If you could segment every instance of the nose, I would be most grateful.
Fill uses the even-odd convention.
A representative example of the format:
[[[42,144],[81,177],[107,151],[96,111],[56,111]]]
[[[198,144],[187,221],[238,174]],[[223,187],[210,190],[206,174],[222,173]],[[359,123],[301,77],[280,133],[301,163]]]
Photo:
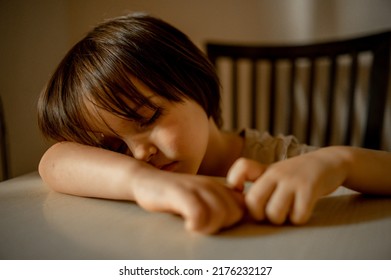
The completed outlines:
[[[152,144],[148,143],[139,143],[135,145],[132,152],[134,158],[142,161],[149,162],[150,162],[153,157],[157,152],[157,148]]]

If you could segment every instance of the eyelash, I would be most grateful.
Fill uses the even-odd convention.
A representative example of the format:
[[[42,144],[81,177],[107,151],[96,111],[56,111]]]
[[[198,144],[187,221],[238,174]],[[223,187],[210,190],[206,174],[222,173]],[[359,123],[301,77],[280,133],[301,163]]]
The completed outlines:
[[[121,140],[120,142],[112,141],[111,141],[107,143],[103,143],[102,146],[103,148],[111,151],[120,153],[124,154],[128,149],[127,145]]]
[[[161,109],[157,109],[153,115],[150,119],[144,122],[140,123],[140,127],[144,128],[149,126],[155,123],[162,114],[163,113]]]
[[[114,151],[119,153],[124,154],[128,151],[128,147],[123,141]]]
[[[154,113],[151,118],[143,122],[140,122],[139,126],[142,128],[146,128],[149,126],[153,125],[163,114],[163,110],[160,108],[158,108]],[[126,144],[125,143],[121,141],[122,142],[114,145],[112,143],[111,145],[109,144],[104,145],[107,149],[112,151],[124,154],[128,152],[128,148]]]

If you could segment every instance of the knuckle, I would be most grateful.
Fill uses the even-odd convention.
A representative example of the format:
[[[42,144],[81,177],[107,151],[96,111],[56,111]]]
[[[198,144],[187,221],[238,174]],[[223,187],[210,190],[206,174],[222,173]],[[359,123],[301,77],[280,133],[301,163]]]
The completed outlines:
[[[303,213],[293,213],[290,218],[290,221],[295,225],[300,225],[305,224],[308,220],[308,216]]]
[[[265,215],[264,211],[263,206],[262,206],[255,204],[247,204],[247,208],[251,215],[255,220],[259,221],[263,220]]]
[[[234,224],[238,222],[243,218],[244,212],[241,210],[237,210],[231,215],[229,215],[229,218],[227,226],[233,225]]]
[[[266,216],[268,220],[274,224],[279,225],[283,224],[285,221],[285,216],[279,211],[278,211],[271,207],[267,207],[265,211]]]
[[[235,165],[237,168],[241,169],[245,169],[249,167],[251,160],[243,157],[240,157],[240,158],[236,160]]]
[[[205,216],[205,207],[199,203],[193,202],[188,208],[189,210],[187,214],[187,219],[189,219],[193,221],[194,222],[198,222],[202,221]]]
[[[255,193],[250,193],[252,194],[248,194],[245,198],[245,202],[247,207],[250,208],[256,208],[259,204],[259,194]]]

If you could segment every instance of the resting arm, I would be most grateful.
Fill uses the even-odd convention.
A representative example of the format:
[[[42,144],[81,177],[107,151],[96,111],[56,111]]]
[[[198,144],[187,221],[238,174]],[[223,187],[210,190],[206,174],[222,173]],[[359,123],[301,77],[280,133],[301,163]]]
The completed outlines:
[[[221,182],[209,177],[204,176],[176,173],[160,170],[146,163],[128,156],[98,148],[78,144],[70,142],[64,142],[53,145],[42,157],[39,167],[39,171],[42,178],[51,188],[59,192],[82,196],[135,201],[143,208],[149,211],[169,212],[178,214],[184,218],[186,229],[207,233],[213,233],[223,228],[231,226],[240,220],[244,212],[244,199],[242,194],[228,188]]]
[[[344,158],[347,163],[347,173],[348,175],[344,183],[344,186],[363,193],[372,194],[376,194],[391,195],[391,152],[373,150],[351,147],[330,147],[328,148],[324,148],[330,150]]]
[[[71,142],[61,142],[55,144],[46,151],[39,164],[39,173],[46,184],[56,191],[79,196],[107,198],[108,199],[135,200],[133,189],[130,187],[134,184],[131,179],[137,180],[128,174],[140,174],[140,172],[151,172],[153,168],[128,156],[94,147],[79,144]]]
[[[321,149],[269,165],[263,165],[252,160],[242,158],[236,161],[228,172],[227,182],[235,188],[241,189],[246,181],[254,182],[246,195],[246,204],[252,216],[257,220],[267,219],[276,224],[282,224],[288,217],[294,224],[303,224],[309,220],[314,206],[319,197],[329,194],[342,185],[359,192],[369,194],[391,195],[391,153],[352,147],[333,146]]]

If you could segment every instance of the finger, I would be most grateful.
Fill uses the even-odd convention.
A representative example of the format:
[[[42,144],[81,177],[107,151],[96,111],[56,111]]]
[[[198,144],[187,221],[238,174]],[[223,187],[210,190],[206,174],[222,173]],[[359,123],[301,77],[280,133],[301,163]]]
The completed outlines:
[[[237,191],[233,190],[235,191],[232,191],[232,194],[234,199],[236,203],[241,209],[245,209],[246,207],[244,194],[241,192]]]
[[[276,185],[275,181],[266,177],[262,177],[254,183],[245,196],[245,200],[247,208],[251,216],[257,221],[261,221],[265,219],[265,209],[268,201],[270,197],[275,189]]]
[[[205,233],[215,233],[223,228],[228,227],[238,222],[242,217],[244,212],[242,204],[238,203],[238,194],[230,190],[223,186],[215,186],[208,192],[203,192],[200,194],[205,202],[208,209],[208,218],[201,231]]]
[[[192,203],[186,203],[182,208],[182,216],[185,222],[185,229],[191,231],[202,231],[209,223],[209,211],[208,206],[201,197],[197,194],[195,194],[196,200]],[[182,207],[179,204],[178,207]]]
[[[148,211],[155,212],[163,212],[175,214],[180,215],[184,220],[185,224],[185,228],[190,231],[199,231],[199,229],[203,228],[205,224],[207,224],[208,217],[207,208],[202,199],[199,198],[197,194],[189,195],[184,192],[182,194],[178,194],[174,193],[172,197],[162,195],[158,201],[142,201],[138,203],[141,207]]]
[[[241,205],[239,194],[229,189],[224,185],[211,180],[200,177],[191,177],[196,181],[191,184],[184,184],[179,187],[175,184],[171,184],[157,191],[156,188],[140,188],[137,194],[137,203],[146,210],[157,212],[168,212],[177,214],[183,217],[185,221],[185,228],[188,230],[210,233],[214,232],[237,221],[243,212],[243,202]]]
[[[175,189],[172,188],[163,192],[159,198],[159,202],[155,203],[153,211],[161,211],[174,213],[180,215],[184,219],[185,223],[185,229],[192,231],[198,231],[204,227],[208,222],[208,207],[205,203],[203,198],[197,193],[199,192],[190,191],[185,188]]]
[[[312,196],[311,193],[307,192],[301,192],[297,194],[296,195],[294,205],[292,211],[290,215],[290,219],[293,224],[299,225],[307,223],[310,218],[317,200],[317,198]]]
[[[267,166],[259,163],[253,160],[248,159],[244,158],[240,158],[236,160],[229,170],[227,176],[227,181],[229,185],[236,187],[244,188],[244,183],[247,181],[254,181],[262,175],[267,168]]]
[[[185,221],[185,228],[188,230],[208,234],[214,233],[223,227],[227,212],[226,205],[224,201],[225,194],[220,192],[218,187],[209,185],[211,183],[201,181],[199,189],[189,191],[185,189],[175,193],[179,198],[172,201],[177,202],[173,207],[181,214]],[[219,185],[220,189],[228,191],[225,187]]]
[[[294,192],[291,191],[283,186],[279,185],[275,190],[271,196],[267,204],[265,211],[267,219],[274,224],[279,225],[283,224],[286,220],[289,213],[292,208],[292,205],[294,201]]]
[[[224,203],[213,194],[209,193],[200,194],[205,203],[207,210],[207,219],[203,225],[198,231],[206,234],[210,234],[215,233],[222,228],[225,220],[226,211]]]
[[[224,200],[224,202],[226,209],[225,222],[224,220],[223,227],[225,228],[233,225],[240,221],[243,217],[245,212],[246,206],[245,207],[244,197],[243,193],[226,189],[224,191],[227,195]]]

